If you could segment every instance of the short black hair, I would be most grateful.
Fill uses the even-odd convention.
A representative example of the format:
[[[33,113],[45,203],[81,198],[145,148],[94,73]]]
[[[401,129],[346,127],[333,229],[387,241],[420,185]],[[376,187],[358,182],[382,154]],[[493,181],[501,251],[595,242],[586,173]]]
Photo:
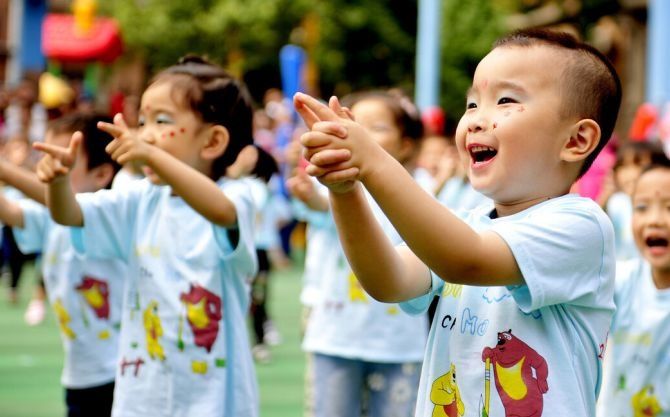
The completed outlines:
[[[193,111],[205,122],[223,126],[228,130],[230,138],[227,148],[219,158],[214,161],[212,169],[212,176],[215,181],[225,174],[226,168],[234,162],[242,149],[253,142],[253,132],[252,117],[253,113],[251,97],[244,83],[237,79],[220,67],[199,56],[193,55],[187,55],[179,60],[177,64],[169,67],[160,72],[151,80],[150,85],[161,82],[171,81],[173,86],[172,91],[181,94],[180,98],[185,106]]]
[[[621,102],[622,90],[620,79],[615,69],[609,60],[599,51],[595,48],[578,40],[570,34],[544,29],[531,29],[519,30],[501,38],[495,42],[494,48],[512,46],[527,47],[544,45],[557,48],[567,53],[568,60],[563,70],[561,78],[563,97],[562,114],[567,117],[572,116],[592,119],[600,126],[601,134],[599,143],[592,153],[585,159],[578,176],[581,177],[590,167],[597,156],[607,143],[612,135],[616,122]]]
[[[97,127],[98,122],[112,123],[112,119],[108,116],[96,113],[89,113],[75,112],[54,120],[48,125],[48,130],[56,134],[72,134],[78,130],[83,134],[82,149],[87,156],[87,170],[91,170],[104,164],[110,164],[115,174],[120,170],[121,166],[115,161],[111,157],[105,150],[106,146],[114,139],[110,134],[101,130]],[[111,181],[104,187],[108,189],[111,185]]]

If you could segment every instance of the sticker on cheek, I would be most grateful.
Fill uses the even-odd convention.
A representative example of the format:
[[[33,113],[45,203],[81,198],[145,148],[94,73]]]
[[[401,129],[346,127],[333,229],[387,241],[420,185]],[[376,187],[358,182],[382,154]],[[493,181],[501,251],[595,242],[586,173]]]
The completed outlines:
[[[170,131],[169,133],[170,137],[174,137],[175,136],[175,132],[174,131]]]
[[[493,124],[493,129],[496,129],[498,127],[498,123],[494,121]]]
[[[182,134],[186,132],[186,129],[182,127],[180,129],[180,133],[182,133]]]
[[[525,111],[525,107],[521,106],[519,106],[519,109],[518,107],[517,112],[519,112],[520,113]]]

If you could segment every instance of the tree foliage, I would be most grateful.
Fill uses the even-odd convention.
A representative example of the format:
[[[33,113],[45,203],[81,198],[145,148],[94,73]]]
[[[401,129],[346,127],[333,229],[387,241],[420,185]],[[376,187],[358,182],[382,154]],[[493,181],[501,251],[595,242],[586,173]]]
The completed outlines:
[[[318,69],[321,92],[326,95],[336,91],[341,93],[366,87],[403,85],[411,88],[414,71],[414,43],[416,28],[416,0],[137,0],[116,0],[100,4],[106,12],[120,21],[125,42],[128,46],[144,55],[152,71],[171,65],[181,56],[189,52],[203,54],[241,74],[245,73],[252,88],[279,86],[278,54],[281,47],[291,41],[311,45],[310,52]],[[308,37],[319,37],[317,42],[305,38],[304,31],[299,30],[306,16],[311,15],[316,18],[316,32],[306,33]]]
[[[474,71],[478,63],[489,51],[493,43],[504,31],[502,20],[506,13],[500,6],[496,7],[494,3],[489,0],[471,0],[467,2],[462,2],[454,0],[443,1],[442,65],[441,71],[442,77],[441,91],[442,105],[451,123],[459,119],[465,108],[465,94],[471,83]]]

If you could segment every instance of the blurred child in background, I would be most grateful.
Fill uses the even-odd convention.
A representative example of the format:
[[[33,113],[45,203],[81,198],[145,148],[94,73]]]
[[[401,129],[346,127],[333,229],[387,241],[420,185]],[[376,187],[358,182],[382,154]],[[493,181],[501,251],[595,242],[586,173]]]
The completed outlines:
[[[652,155],[662,153],[659,146],[650,142],[631,142],[624,143],[617,151],[617,156],[611,174],[607,176],[598,200],[612,221],[615,233],[615,243],[618,260],[630,259],[639,256],[631,228],[631,220],[633,212],[631,200],[633,189],[642,168],[651,162]]]
[[[4,162],[1,169],[3,179],[36,200],[13,201],[0,197],[0,220],[13,228],[19,248],[26,253],[43,253],[43,275],[49,301],[53,308],[60,328],[65,356],[61,381],[66,391],[67,417],[110,416],[111,412],[117,361],[122,298],[127,269],[123,261],[98,259],[76,252],[71,242],[69,228],[53,223],[45,205],[45,187],[32,173]],[[119,167],[103,149],[113,139],[110,135],[97,129],[97,123],[112,120],[96,115],[73,114],[53,121],[47,129],[46,144],[57,146],[67,146],[74,132],[79,132],[78,140],[82,141],[77,164],[72,167],[69,179],[74,193],[89,193],[109,187]]]
[[[617,310],[613,319],[606,356],[605,379],[598,405],[598,417],[639,416],[670,417],[670,162],[663,154],[657,154],[651,160],[651,164],[644,168],[632,186],[632,233],[641,257],[618,263],[615,292]]]
[[[414,408],[421,361],[427,335],[427,316],[415,317],[404,314],[397,305],[379,303],[365,292],[352,272],[339,243],[333,220],[329,218],[329,242],[322,242],[318,295],[308,320],[302,348],[314,355],[311,384],[314,417],[394,416],[411,416]],[[415,107],[407,98],[384,92],[369,92],[355,95],[349,98],[350,112],[380,146],[411,173],[415,173],[417,147],[422,135],[422,125]],[[289,181],[289,190],[314,211],[329,211],[328,201],[302,172]],[[392,241],[399,243],[400,237],[378,208],[374,215]]]
[[[77,249],[93,256],[125,260],[130,268],[125,291],[113,413],[117,417],[219,416],[254,417],[258,415],[257,387],[246,326],[249,303],[249,281],[257,271],[253,237],[254,206],[248,187],[241,181],[222,179],[227,167],[233,163],[242,149],[252,143],[252,111],[246,87],[219,67],[195,56],[189,56],[159,73],[142,94],[138,131],[129,130],[120,114],[116,116],[113,124],[99,124],[100,128],[115,137],[105,150],[120,164],[136,161],[142,165],[146,178],[129,187],[74,196],[67,180],[76,158],[79,143],[74,137],[68,148],[42,144],[36,146],[48,154],[38,163],[38,176],[48,184],[48,202],[53,218],[59,223],[72,226],[72,239]]]

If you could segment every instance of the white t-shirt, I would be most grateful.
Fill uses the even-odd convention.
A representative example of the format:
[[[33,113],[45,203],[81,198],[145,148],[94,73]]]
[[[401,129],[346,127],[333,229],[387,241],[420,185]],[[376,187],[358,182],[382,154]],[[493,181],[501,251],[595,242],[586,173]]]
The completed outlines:
[[[24,228],[13,228],[17,244],[23,253],[43,252],[42,268],[48,299],[54,310],[60,328],[65,356],[61,382],[66,388],[77,389],[93,387],[113,382],[116,374],[117,357],[123,288],[127,277],[127,269],[123,261],[94,259],[86,254],[77,253],[71,243],[70,228],[53,223],[47,208],[31,200],[26,199],[18,201],[23,211]]]
[[[138,186],[77,196],[84,216],[84,228],[73,230],[72,237],[76,247],[96,255],[128,260],[129,278],[125,293],[113,413],[117,417],[218,416],[254,417],[258,415],[257,387],[245,323],[249,301],[249,282],[256,272],[257,265],[253,241],[254,209],[248,186],[245,181],[222,181],[218,185],[235,204],[237,215],[237,229],[227,229],[214,225],[192,209],[183,199],[172,195],[170,187],[153,185],[143,179]]]
[[[295,218],[306,222],[306,244],[303,277],[303,284],[300,296],[301,305],[312,307],[320,302],[321,294],[320,287],[324,261],[329,254],[329,248],[332,244],[333,234],[335,226],[330,213],[312,210],[299,200],[292,198],[291,203],[292,210]],[[324,198],[328,198],[328,188],[319,183],[314,177],[309,177],[318,193]]]
[[[464,220],[478,232],[491,230],[499,234],[509,246],[525,279],[525,285],[509,287],[481,287],[450,284],[434,276],[431,293],[402,304],[407,311],[423,312],[435,293],[440,299],[429,337],[418,395],[416,417],[463,415],[470,417],[513,415],[591,417],[595,412],[595,402],[601,378],[601,357],[614,308],[614,241],[611,223],[605,214],[593,201],[573,195],[566,195],[536,205],[514,215],[491,219],[488,210],[482,207],[469,213]]]
[[[615,244],[617,260],[625,260],[638,257],[639,255],[635,242],[632,229],[632,220],[633,210],[631,198],[625,192],[615,192],[609,199],[607,203],[606,211],[612,222],[615,234]]]
[[[492,200],[475,190],[467,180],[457,176],[449,179],[436,197],[442,204],[455,211],[462,210],[471,210],[481,205],[486,204],[493,205]]]
[[[641,258],[617,263],[617,277],[615,295],[616,311],[610,332],[605,364],[605,377],[602,394],[598,402],[598,416],[607,417],[647,416],[662,417],[670,417],[670,289],[659,290],[654,284],[649,264]]]
[[[332,225],[323,231],[330,237],[328,242],[320,242],[321,257],[320,270],[319,297],[313,308],[308,322],[303,344],[304,351],[380,363],[397,363],[420,362],[423,357],[428,328],[427,315],[414,316],[403,313],[398,305],[378,302],[366,293],[351,270],[339,241],[335,227]],[[375,202],[369,197],[370,205],[386,234],[394,244],[401,243],[401,238]]]

